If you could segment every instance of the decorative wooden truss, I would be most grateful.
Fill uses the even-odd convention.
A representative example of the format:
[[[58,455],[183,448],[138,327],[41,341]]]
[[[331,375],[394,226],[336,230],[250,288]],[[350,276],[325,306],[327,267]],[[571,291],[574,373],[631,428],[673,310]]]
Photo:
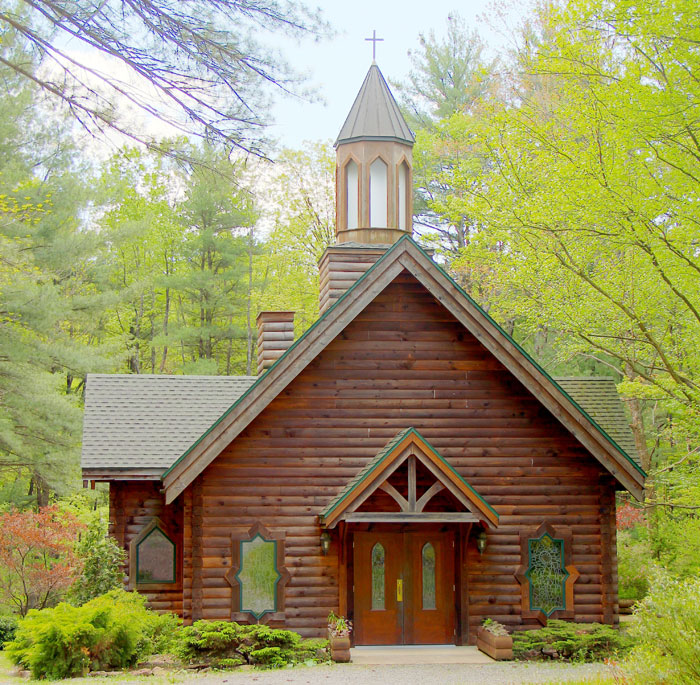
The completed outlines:
[[[340,521],[353,522],[481,522],[492,528],[498,525],[498,514],[449,464],[413,427],[400,431],[326,507],[320,515],[321,524],[327,528],[334,528]],[[382,490],[393,498],[399,506],[399,512],[363,512],[357,510],[376,490]],[[460,511],[430,512],[423,511],[432,498],[443,490],[449,491],[463,507]],[[417,489],[416,468],[419,461],[435,478],[435,482],[418,498]],[[407,497],[403,496],[389,481],[390,476],[407,461]]]

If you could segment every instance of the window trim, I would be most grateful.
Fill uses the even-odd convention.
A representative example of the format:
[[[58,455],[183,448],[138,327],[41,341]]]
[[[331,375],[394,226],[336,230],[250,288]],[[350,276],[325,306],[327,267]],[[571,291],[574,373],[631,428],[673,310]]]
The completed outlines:
[[[571,619],[575,618],[574,593],[574,585],[580,574],[572,562],[572,543],[573,535],[570,528],[560,527],[555,528],[547,522],[543,522],[536,530],[531,529],[520,532],[521,564],[515,575],[521,586],[521,615],[523,619],[533,618],[540,622],[543,626],[547,625],[548,618],[555,619]],[[540,609],[532,610],[531,605],[531,584],[529,578],[525,575],[530,567],[530,541],[540,539],[546,535],[555,540],[561,540],[563,544],[563,552],[564,570],[569,574],[564,582],[564,596],[565,608],[552,611],[548,616]]]
[[[231,566],[224,576],[231,587],[231,621],[259,624],[264,624],[285,619],[285,589],[290,576],[285,564],[285,531],[271,531],[258,521],[251,528],[234,530],[231,534]],[[250,542],[260,536],[265,542],[275,542],[275,555],[278,578],[275,584],[275,605],[274,610],[267,610],[257,617],[252,611],[241,611],[241,599],[242,587],[238,575],[241,570],[241,546],[243,542]]]
[[[129,581],[128,586],[130,590],[139,589],[156,591],[161,590],[169,590],[177,587],[180,581],[180,573],[178,561],[178,545],[162,521],[154,516],[129,543]],[[164,535],[173,546],[173,580],[169,581],[158,580],[151,582],[138,580],[138,570],[139,546],[157,529]]]

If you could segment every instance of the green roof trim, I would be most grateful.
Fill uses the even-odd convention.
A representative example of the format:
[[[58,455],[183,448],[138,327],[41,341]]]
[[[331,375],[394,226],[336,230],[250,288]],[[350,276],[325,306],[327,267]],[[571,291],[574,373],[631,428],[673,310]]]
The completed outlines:
[[[384,261],[396,245],[407,239],[416,244],[407,234],[402,237],[390,248],[340,297],[286,350],[284,354],[277,359],[274,364],[267,369],[229,408],[161,475],[161,480],[165,478],[181,461],[185,459],[200,442],[220,423],[249,395],[253,393],[260,382],[270,371],[276,367],[316,328],[326,319],[327,319],[340,303],[346,299],[359,285],[380,263]]]
[[[427,253],[409,234],[402,236],[330,307],[302,334],[268,370],[262,375],[161,475],[161,481],[195,449],[206,436],[239,406],[247,397],[255,392],[261,380],[273,369],[282,364],[289,354],[306,339],[308,335],[324,321],[331,316],[335,309],[350,296],[371,273],[378,269],[401,244],[407,241],[417,248],[419,252],[435,266],[439,271],[458,291],[472,305],[481,313],[500,334],[506,339],[580,412],[603,437],[612,446],[646,479],[647,474],[630,456],[563,388],[558,382],[537,362],[484,310],[477,303],[445,270],[430,257]]]
[[[619,451],[642,476],[646,478],[647,474],[607,432],[585,411],[541,365],[537,362],[484,310],[459,285],[442,267],[430,258],[423,248],[407,235],[401,238],[396,244],[407,238],[411,241],[426,258],[430,259],[437,268],[458,290],[468,301],[474,305],[503,336],[517,348],[519,352],[563,394],[585,417],[614,448]]]
[[[319,517],[324,520],[359,486],[370,477],[397,445],[401,443],[408,435],[413,434],[427,446],[435,457],[442,462],[453,475],[499,520],[499,515],[495,510],[452,466],[434,447],[431,443],[422,436],[418,430],[413,427],[409,427],[397,433],[358,473],[324,509],[320,512]]]

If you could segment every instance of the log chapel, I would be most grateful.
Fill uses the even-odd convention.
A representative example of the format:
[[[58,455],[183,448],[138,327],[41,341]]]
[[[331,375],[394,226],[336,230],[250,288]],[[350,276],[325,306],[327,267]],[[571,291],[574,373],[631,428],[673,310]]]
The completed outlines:
[[[128,553],[127,586],[145,594],[154,609],[175,611],[186,621],[220,619],[290,628],[307,637],[324,635],[330,610],[354,621],[354,644],[470,644],[484,618],[496,619],[512,629],[533,628],[552,618],[612,624],[618,622],[615,493],[623,489],[640,499],[645,483],[623,407],[611,378],[551,378],[412,238],[412,148],[414,139],[377,65],[373,62],[336,141],[336,242],[320,258],[319,320],[295,341],[292,312],[259,312],[256,376],[223,377],[90,374],[87,381],[82,464],[84,482],[109,482],[110,533]]]

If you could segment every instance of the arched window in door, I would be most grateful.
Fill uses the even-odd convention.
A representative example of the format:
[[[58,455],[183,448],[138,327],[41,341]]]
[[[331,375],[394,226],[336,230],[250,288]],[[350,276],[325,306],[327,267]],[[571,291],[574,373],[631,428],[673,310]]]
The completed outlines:
[[[370,166],[370,227],[377,228],[387,228],[388,204],[388,169],[387,164],[380,158],[376,158]]]
[[[427,610],[436,609],[436,559],[435,548],[430,542],[426,542],[422,549],[422,609]]]
[[[380,543],[376,543],[372,548],[371,557],[371,575],[372,579],[371,610],[385,610],[385,552],[384,548]]]

